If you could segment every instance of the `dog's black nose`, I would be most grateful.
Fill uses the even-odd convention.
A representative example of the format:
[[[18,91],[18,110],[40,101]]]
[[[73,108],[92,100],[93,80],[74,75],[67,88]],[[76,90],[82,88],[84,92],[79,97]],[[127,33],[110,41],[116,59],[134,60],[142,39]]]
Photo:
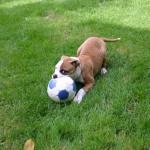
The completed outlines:
[[[54,74],[53,77],[54,79],[57,78],[57,74]]]

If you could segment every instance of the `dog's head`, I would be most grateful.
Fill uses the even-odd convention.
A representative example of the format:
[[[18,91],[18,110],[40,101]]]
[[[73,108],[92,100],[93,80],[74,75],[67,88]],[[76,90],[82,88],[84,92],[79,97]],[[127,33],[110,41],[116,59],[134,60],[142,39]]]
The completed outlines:
[[[77,76],[78,72],[77,69],[79,66],[79,62],[78,58],[74,57],[62,56],[60,61],[56,64],[55,69],[55,71],[53,75],[52,74],[52,78],[58,78],[66,76],[68,76],[74,79],[74,76]]]

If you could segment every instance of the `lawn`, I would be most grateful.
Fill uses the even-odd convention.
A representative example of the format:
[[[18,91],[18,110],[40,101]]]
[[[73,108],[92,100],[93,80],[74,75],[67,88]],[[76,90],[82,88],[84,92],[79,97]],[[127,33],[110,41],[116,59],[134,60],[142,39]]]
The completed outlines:
[[[23,149],[24,142],[31,137],[35,141],[35,150],[132,150],[150,150],[150,16],[150,0],[143,0],[64,0],[1,0],[0,3],[0,150],[19,150]],[[47,92],[47,85],[54,70],[54,66],[59,60],[62,55],[75,56],[79,46],[90,36],[121,38],[121,41],[114,43],[107,43],[107,66],[108,72],[106,76],[96,75],[96,84],[87,94],[80,105],[73,102],[69,104],[63,105],[58,104],[49,99]]]

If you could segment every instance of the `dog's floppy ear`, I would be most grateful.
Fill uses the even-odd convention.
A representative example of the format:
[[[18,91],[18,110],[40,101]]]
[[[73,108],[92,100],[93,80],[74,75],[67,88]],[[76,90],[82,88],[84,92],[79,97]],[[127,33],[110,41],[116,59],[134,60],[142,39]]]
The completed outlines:
[[[77,60],[73,60],[72,59],[71,64],[76,67],[79,66],[79,61]]]
[[[67,58],[68,57],[64,55],[60,58],[63,59]]]

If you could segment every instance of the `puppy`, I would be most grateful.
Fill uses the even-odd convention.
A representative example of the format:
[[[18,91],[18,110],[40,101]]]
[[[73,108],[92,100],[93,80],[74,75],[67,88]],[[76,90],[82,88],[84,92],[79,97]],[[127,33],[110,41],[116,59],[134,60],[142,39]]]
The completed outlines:
[[[106,43],[104,42],[114,42],[120,40],[120,38],[115,39],[111,39],[94,37],[90,37],[78,48],[77,53],[77,57],[74,57],[62,56],[60,61],[56,64],[54,73],[52,76],[52,78],[59,78],[64,76],[68,76],[72,78],[74,81],[84,83],[84,87],[80,89],[74,98],[74,101],[78,103],[80,103],[81,102],[83,97],[95,83],[94,77],[100,70],[102,75],[103,74],[107,73],[106,66]]]

